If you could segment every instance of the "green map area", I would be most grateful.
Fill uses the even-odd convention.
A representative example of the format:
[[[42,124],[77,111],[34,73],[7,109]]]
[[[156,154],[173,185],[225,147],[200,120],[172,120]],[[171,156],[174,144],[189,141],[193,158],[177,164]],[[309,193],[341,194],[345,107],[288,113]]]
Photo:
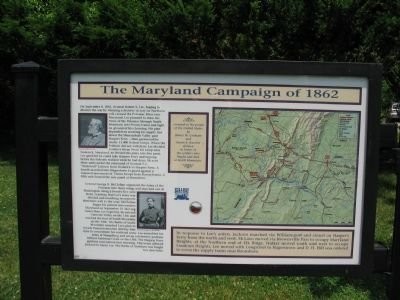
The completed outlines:
[[[319,225],[344,226],[354,225],[354,218],[358,149],[359,112],[284,110],[214,108],[212,219],[212,224]]]

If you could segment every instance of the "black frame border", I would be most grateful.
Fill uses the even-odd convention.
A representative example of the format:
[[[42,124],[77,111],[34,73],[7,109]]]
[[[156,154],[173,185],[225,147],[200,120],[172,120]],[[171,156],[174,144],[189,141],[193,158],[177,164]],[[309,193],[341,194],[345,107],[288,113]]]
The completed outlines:
[[[94,59],[58,60],[58,101],[59,123],[58,132],[60,172],[60,209],[61,221],[62,265],[65,270],[73,270],[146,273],[247,275],[307,275],[311,276],[334,275],[349,275],[360,276],[372,272],[375,220],[377,188],[378,156],[378,133],[382,68],[380,64],[271,61],[231,60],[161,60],[157,59],[139,60],[108,59],[102,60]],[[362,77],[368,79],[366,145],[366,166],[365,171],[362,231],[362,239],[359,265],[251,265],[195,263],[187,263],[93,260],[86,260],[74,259],[73,252],[72,190],[71,185],[70,84],[71,76],[75,73],[118,73],[122,74],[137,73],[145,73],[222,74],[261,74],[270,75]]]

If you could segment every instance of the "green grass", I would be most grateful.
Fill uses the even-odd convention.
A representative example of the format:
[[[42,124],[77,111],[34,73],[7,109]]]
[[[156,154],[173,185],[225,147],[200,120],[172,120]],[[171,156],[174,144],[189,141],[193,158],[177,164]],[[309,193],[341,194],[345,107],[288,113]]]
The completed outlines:
[[[380,242],[386,246],[390,246],[392,241],[393,226],[394,216],[394,208],[396,192],[396,177],[394,173],[386,171],[379,174],[378,189],[377,210],[375,234],[375,240]]]
[[[15,178],[15,165],[6,161],[0,161],[0,299],[19,299],[19,275],[17,233],[17,214],[16,201]]]
[[[362,279],[357,279],[342,277],[289,277],[245,276],[194,276],[104,273],[62,271],[61,267],[52,267],[53,275],[53,299],[60,299],[386,299],[386,276],[381,274],[374,274]],[[0,299],[20,299],[18,253],[15,184],[15,165],[12,158],[0,154]],[[391,239],[395,190],[395,176],[388,172],[380,173],[379,180],[378,214],[376,232],[376,240],[381,241],[386,245],[390,245]],[[58,177],[58,167],[54,164],[49,167],[50,197],[50,212],[51,234],[59,234]]]

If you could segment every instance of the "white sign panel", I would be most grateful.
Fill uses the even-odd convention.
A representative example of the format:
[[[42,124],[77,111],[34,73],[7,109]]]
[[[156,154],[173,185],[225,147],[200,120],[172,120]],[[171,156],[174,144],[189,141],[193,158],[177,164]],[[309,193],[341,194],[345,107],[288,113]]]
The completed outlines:
[[[73,259],[93,260],[238,264],[360,265],[364,181],[366,152],[367,96],[368,80],[360,77],[193,74],[78,74],[72,74],[70,86],[71,162],[73,233]]]

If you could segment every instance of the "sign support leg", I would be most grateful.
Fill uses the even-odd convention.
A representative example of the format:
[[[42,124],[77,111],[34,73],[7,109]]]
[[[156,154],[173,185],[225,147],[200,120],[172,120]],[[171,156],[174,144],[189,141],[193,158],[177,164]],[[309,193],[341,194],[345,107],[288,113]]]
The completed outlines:
[[[41,254],[41,242],[49,233],[48,187],[47,154],[46,145],[39,142],[38,133],[38,128],[40,77],[43,70],[38,64],[31,62],[14,65],[16,93],[15,102],[16,124],[16,155],[17,189],[19,251],[21,294],[21,299],[51,299],[51,268],[49,264],[42,263]]]
[[[394,149],[395,153],[396,163],[396,175],[397,179],[396,190],[395,209],[395,213],[393,233],[392,256],[392,278],[390,294],[390,299],[399,299],[400,295],[399,288],[400,290],[400,148]]]

